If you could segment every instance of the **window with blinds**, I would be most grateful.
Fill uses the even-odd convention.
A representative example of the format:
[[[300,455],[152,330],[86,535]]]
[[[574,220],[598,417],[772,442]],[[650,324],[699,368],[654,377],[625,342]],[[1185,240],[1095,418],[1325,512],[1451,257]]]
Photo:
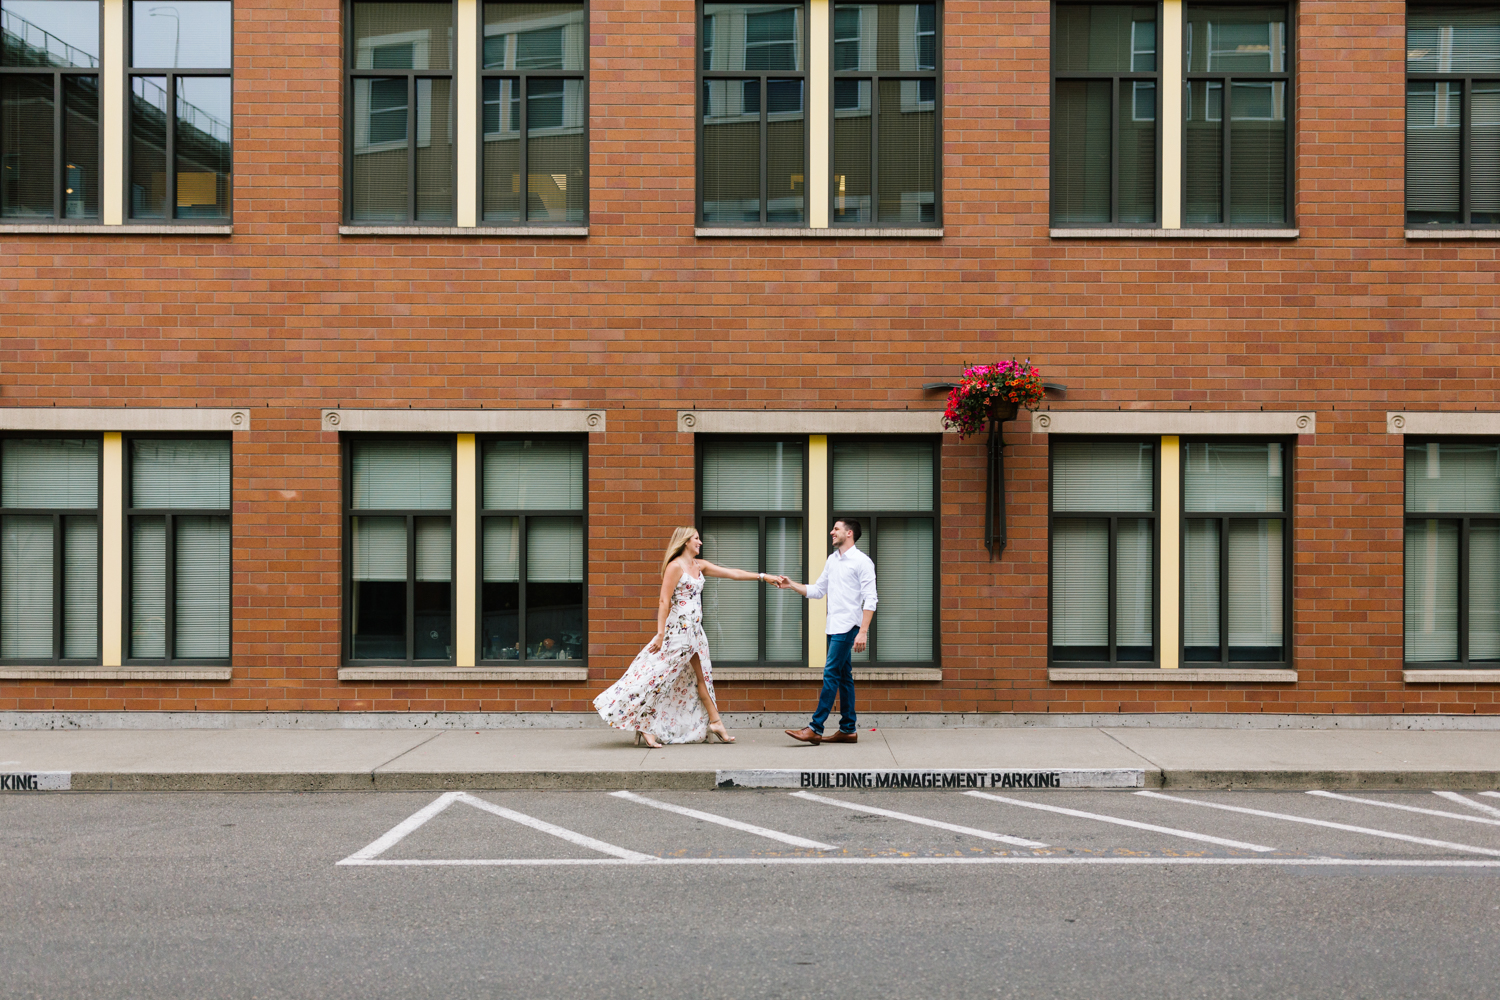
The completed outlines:
[[[451,661],[454,655],[453,626],[453,562],[454,447],[452,439],[394,438],[355,439],[348,441],[346,527],[348,576],[346,618],[349,624],[347,655],[350,660],[390,662]]]
[[[1484,440],[1408,442],[1405,451],[1404,636],[1405,661],[1412,666],[1490,664],[1500,660],[1500,445]]]
[[[1500,225],[1500,5],[1412,4],[1407,7],[1406,186],[1406,220],[1408,225]]]
[[[936,571],[937,447],[933,439],[835,439],[830,446],[830,517],[858,519],[862,532],[855,545],[875,562],[879,601],[866,650],[853,654],[854,661],[885,663],[931,663],[937,661]]]
[[[231,615],[231,442],[225,438],[133,438],[128,441],[129,481],[128,514],[128,657],[134,661],[227,660],[230,655]]]
[[[0,660],[34,663],[65,661],[97,661],[100,649],[99,591],[100,443],[98,438],[6,438],[0,441]]]
[[[1055,440],[1051,447],[1050,536],[1050,647],[1053,661],[1156,662],[1155,604],[1157,545],[1156,506],[1156,443],[1127,440],[1073,441]]]
[[[585,607],[586,529],[586,451],[583,437],[538,437],[523,439],[488,439],[481,446],[481,660],[583,660],[586,655]]]
[[[1292,60],[1291,23],[1286,6],[1269,4],[1187,4],[1183,24],[1185,87],[1183,98],[1183,224],[1188,225],[1284,226],[1290,224]]]
[[[703,543],[701,557],[721,566],[803,579],[804,559],[805,446],[802,440],[719,439],[702,442],[699,453],[698,526]],[[716,663],[756,664],[801,662],[805,656],[804,618],[806,602],[793,591],[772,590],[757,582],[708,578],[703,595],[704,625]]]
[[[1157,7],[1153,5],[1056,3],[1052,56],[1053,90],[1051,177],[1052,225],[1155,225],[1158,219],[1157,190],[1159,80]]]
[[[1285,663],[1287,659],[1287,569],[1290,565],[1289,486],[1284,445],[1280,442],[1186,441],[1182,443],[1182,600],[1183,660],[1199,665],[1218,663]]]

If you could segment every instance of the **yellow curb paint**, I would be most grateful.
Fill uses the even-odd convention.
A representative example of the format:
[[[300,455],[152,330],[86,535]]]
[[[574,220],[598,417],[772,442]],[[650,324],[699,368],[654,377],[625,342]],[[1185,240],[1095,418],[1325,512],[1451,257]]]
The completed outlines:
[[[1159,520],[1160,542],[1160,662],[1163,669],[1179,668],[1180,562],[1180,439],[1176,436],[1162,436],[1160,448],[1161,463],[1161,508]]]
[[[828,439],[826,435],[811,435],[808,440],[808,495],[807,526],[808,554],[805,581],[810,584],[821,574],[827,557],[828,505]],[[819,670],[823,668],[826,657],[826,602],[820,601],[807,601],[808,617],[808,668]]]
[[[120,666],[122,662],[123,620],[123,532],[124,514],[123,441],[121,432],[112,432],[103,434],[101,515],[101,576],[100,580],[101,624],[101,662],[103,666]]]
[[[456,617],[455,665],[463,667],[474,666],[476,662],[477,550],[477,450],[475,434],[458,434],[456,452],[455,536],[454,590]]]
[[[1183,0],[1164,0],[1161,55],[1162,117],[1162,225],[1164,229],[1181,229],[1182,167],[1181,143],[1183,124],[1182,116],[1183,92]]]

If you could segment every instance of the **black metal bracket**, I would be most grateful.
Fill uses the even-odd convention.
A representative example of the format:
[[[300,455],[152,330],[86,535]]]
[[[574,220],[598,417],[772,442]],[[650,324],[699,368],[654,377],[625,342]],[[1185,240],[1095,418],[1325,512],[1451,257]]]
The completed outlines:
[[[985,520],[984,541],[992,559],[1002,555],[1007,543],[1005,489],[1003,459],[1003,421],[991,420],[987,448]]]
[[[957,387],[958,383],[944,382],[935,382],[922,384],[923,391],[948,391]],[[1067,389],[1066,385],[1058,383],[1043,383],[1044,390],[1061,396],[1065,396]]]

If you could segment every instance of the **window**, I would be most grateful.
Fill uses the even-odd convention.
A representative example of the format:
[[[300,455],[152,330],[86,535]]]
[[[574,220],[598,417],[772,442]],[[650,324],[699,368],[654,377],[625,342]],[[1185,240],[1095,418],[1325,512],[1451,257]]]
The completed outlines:
[[[230,653],[231,561],[231,445],[228,439],[133,439],[129,442],[129,633],[128,656],[132,661],[228,660]]]
[[[1150,441],[1054,441],[1051,451],[1050,526],[1050,644],[1052,661],[1156,662],[1156,444]]]
[[[149,0],[132,0],[130,7],[130,95],[128,159],[129,215],[133,220],[226,219],[230,216],[232,82],[231,77],[232,4],[226,0],[173,0],[169,4]]]
[[[719,565],[804,580],[806,444],[801,439],[775,440],[724,439],[704,441],[699,453],[699,529],[703,544],[702,557]],[[708,578],[703,595],[704,621],[715,663],[758,664],[806,663],[804,600],[793,590],[774,590],[758,583]]]
[[[582,660],[586,651],[585,610],[586,518],[585,442],[580,438],[491,439],[483,444],[481,520],[482,567],[481,660]]]
[[[938,9],[936,3],[841,3],[834,6],[834,98],[832,152],[833,222],[861,226],[935,226],[939,221],[938,66]]]
[[[700,219],[704,224],[805,226],[807,222],[807,177],[805,7],[801,4],[704,3],[701,20],[699,176]]]
[[[1183,441],[1182,610],[1183,662],[1197,664],[1261,663],[1282,665],[1286,660],[1288,570],[1290,566],[1289,484],[1281,442]]]
[[[396,663],[423,661],[453,661],[453,512],[454,440],[400,438],[350,441],[348,452],[346,526],[348,580],[346,610],[349,632],[347,655],[350,660]]]
[[[456,183],[454,84],[454,5],[451,0],[392,2],[353,0],[348,54],[351,125],[348,210],[351,221],[359,223],[455,223]]]
[[[1183,99],[1183,222],[1192,225],[1282,226],[1289,223],[1291,73],[1288,60],[1290,25],[1285,5],[1197,5],[1186,5],[1184,31],[1186,86]]]
[[[1406,206],[1408,225],[1500,225],[1500,7],[1448,6],[1409,6],[1407,17]]]
[[[0,660],[33,664],[64,661],[98,662],[100,651],[100,513],[101,451],[99,438],[7,438],[0,442]]]
[[[483,71],[483,222],[499,224],[578,224],[587,220],[587,17],[584,3],[539,3],[491,2],[484,4]]]
[[[100,4],[95,0],[0,0],[0,218],[14,220],[98,220],[100,213],[101,137],[99,91],[100,41]]]
[[[935,663],[937,656],[937,595],[935,569],[938,564],[937,531],[937,448],[931,440],[893,439],[835,439],[831,444],[830,519],[851,517],[861,522],[862,536],[855,544],[875,561],[879,604],[871,626],[867,650],[853,655],[855,661],[895,664]]]
[[[1053,93],[1051,174],[1053,225],[1154,225],[1158,219],[1158,34],[1157,7],[1126,4],[1057,4],[1053,40]]]
[[[1405,660],[1416,667],[1500,662],[1500,447],[1493,441],[1449,441],[1409,442],[1405,449],[1405,573],[1404,596]]]

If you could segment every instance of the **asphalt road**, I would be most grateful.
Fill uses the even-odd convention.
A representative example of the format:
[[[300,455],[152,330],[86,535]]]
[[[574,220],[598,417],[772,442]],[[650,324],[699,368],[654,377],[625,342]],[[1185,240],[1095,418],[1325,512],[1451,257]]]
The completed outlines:
[[[1007,803],[954,792],[833,792],[815,800],[779,792],[652,792],[644,797],[760,829],[734,828],[599,792],[485,792],[471,798],[414,793],[232,794],[21,794],[0,796],[0,997],[307,998],[460,997],[764,997],[1394,998],[1495,997],[1500,966],[1500,798],[1466,793],[1463,803],[1420,792],[1355,795],[1408,809],[1295,793],[1012,792]],[[866,808],[899,812],[964,829],[929,826]],[[1083,817],[1022,806],[1021,802],[1092,813]]]

